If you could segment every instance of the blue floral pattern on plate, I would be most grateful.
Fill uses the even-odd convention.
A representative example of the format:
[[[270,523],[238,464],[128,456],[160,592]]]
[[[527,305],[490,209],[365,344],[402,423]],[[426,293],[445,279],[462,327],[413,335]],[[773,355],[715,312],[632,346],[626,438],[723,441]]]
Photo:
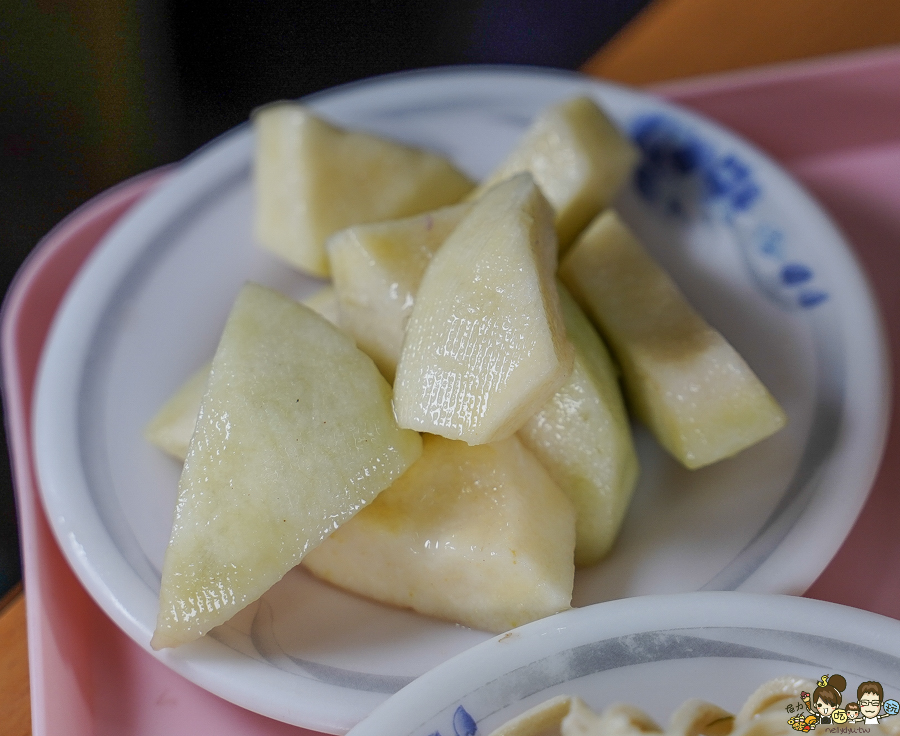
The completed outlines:
[[[707,218],[716,219],[733,230],[750,274],[767,296],[785,307],[810,309],[827,300],[829,294],[818,285],[813,268],[792,255],[784,229],[760,213],[765,193],[751,166],[737,154],[718,151],[685,123],[664,113],[655,112],[637,116],[629,125],[629,133],[643,155],[634,177],[635,188],[644,200],[668,216],[685,221]]]
[[[455,711],[452,720],[453,733],[457,736],[474,736],[478,733],[477,723],[461,704]],[[436,731],[430,736],[442,736],[441,731]]]

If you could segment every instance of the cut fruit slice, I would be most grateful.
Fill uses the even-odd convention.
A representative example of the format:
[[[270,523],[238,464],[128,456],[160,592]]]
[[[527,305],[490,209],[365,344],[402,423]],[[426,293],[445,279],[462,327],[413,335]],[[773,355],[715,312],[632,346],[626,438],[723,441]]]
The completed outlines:
[[[628,505],[638,477],[638,462],[632,439],[631,428],[619,386],[618,373],[603,342],[565,287],[559,285],[561,304],[568,336],[575,349],[574,369],[569,379],[538,413],[526,422],[517,435],[548,471],[556,483],[572,500],[577,514],[576,565],[592,565],[603,557],[612,546]]]
[[[565,332],[555,281],[556,241],[550,208],[529,174],[520,174],[486,192],[436,253],[421,282],[409,322],[394,385],[394,405],[399,425],[479,445],[510,436],[553,395],[572,372],[573,351]]]
[[[336,290],[333,286],[329,285],[321,288],[313,294],[302,300],[302,303],[315,311],[331,323],[342,328],[340,306]]]
[[[209,374],[211,363],[206,363],[191,376],[162,407],[147,425],[144,431],[144,438],[182,463],[187,455]],[[336,294],[333,287],[325,286],[302,302],[334,324],[338,325],[339,311]]]
[[[597,218],[575,244],[560,266],[560,278],[603,334],[621,366],[627,394],[634,411],[667,450],[688,468],[701,467],[733,455],[772,434],[786,424],[786,414],[737,352],[687,302],[673,281],[656,263],[611,209]]]
[[[639,158],[638,150],[594,102],[586,97],[578,97],[549,108],[541,112],[515,148],[499,166],[468,198],[478,197],[495,184],[521,171],[530,171],[556,213],[556,226],[561,254],[596,214],[608,204],[634,168]]]
[[[412,217],[351,227],[333,235],[327,243],[333,281],[340,307],[341,324],[357,340],[357,345],[373,359],[387,379],[393,382],[409,317],[422,277],[434,254],[471,208],[468,203],[443,208]]]
[[[306,557],[303,563],[318,576],[341,587],[375,599],[487,631],[500,632],[570,607],[573,583],[574,509],[537,460],[515,438],[476,447],[426,434],[422,458],[371,504]]]
[[[325,239],[336,231],[357,224],[408,216],[458,202],[474,184],[445,159],[437,155],[364,133],[344,131],[324,121],[301,104],[279,101],[255,111],[252,118],[257,139],[254,176],[256,191],[256,235],[260,243],[295,266],[319,276],[327,276],[329,267],[325,246]]]
[[[175,646],[196,639],[259,597],[339,525],[349,519],[408,468],[422,452],[418,434],[397,427],[390,407],[390,388],[370,359],[357,349],[351,339],[312,310],[262,286],[249,284],[239,293],[216,352],[180,482],[172,532],[163,565],[158,622],[151,644],[155,648]]]
[[[144,429],[144,437],[152,444],[166,452],[173,457],[183,462],[187,455],[212,363],[205,363],[170,397]]]

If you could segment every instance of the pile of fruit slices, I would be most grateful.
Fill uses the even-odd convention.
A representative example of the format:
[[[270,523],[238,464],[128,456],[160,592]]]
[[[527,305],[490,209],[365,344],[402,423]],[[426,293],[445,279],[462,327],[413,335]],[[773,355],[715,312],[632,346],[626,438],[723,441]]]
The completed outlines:
[[[718,461],[768,436],[785,424],[785,414],[732,347],[698,315],[608,205],[636,163],[637,152],[595,103],[583,96],[544,110],[505,162],[478,188],[441,157],[368,135],[337,129],[295,103],[278,103],[255,112],[258,242],[300,268],[334,281],[305,306],[255,284],[246,285],[235,304],[212,362],[186,383],[146,428],[147,439],[184,461],[171,539],[165,556],[154,648],[176,646],[201,636],[254,600],[301,560],[314,574],[358,594],[496,633],[570,607],[575,565],[594,564],[611,549],[639,471],[619,376],[632,411],[677,459],[691,469]]]

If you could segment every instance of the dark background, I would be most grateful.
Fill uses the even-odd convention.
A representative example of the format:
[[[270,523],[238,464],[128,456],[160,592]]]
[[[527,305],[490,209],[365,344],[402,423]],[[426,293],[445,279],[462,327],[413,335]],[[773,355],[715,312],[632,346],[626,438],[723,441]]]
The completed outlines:
[[[639,11],[649,0],[397,0],[331,0],[327,2],[276,0],[222,0],[216,3],[188,0],[4,0],[0,5],[0,272],[4,294],[19,266],[43,235],[68,213],[99,192],[132,175],[179,159],[210,139],[245,120],[252,108],[274,99],[293,98],[356,79],[410,68],[469,63],[510,63],[576,68]],[[5,453],[0,455],[0,597],[20,580],[20,563],[11,480]]]

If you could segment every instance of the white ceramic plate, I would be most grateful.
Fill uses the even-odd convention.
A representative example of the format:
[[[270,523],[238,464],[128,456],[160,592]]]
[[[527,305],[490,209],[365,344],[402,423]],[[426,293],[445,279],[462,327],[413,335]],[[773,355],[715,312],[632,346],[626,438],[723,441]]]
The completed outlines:
[[[637,433],[643,475],[619,543],[607,562],[577,575],[574,605],[646,594],[712,589],[800,593],[815,579],[838,548],[865,500],[883,448],[888,404],[885,354],[877,313],[863,277],[845,242],[816,205],[775,165],[744,142],[705,120],[649,96],[568,73],[517,69],[478,68],[428,71],[375,79],[317,95],[309,100],[322,114],[340,123],[443,151],[475,177],[485,175],[511,146],[540,108],[581,93],[596,97],[646,150],[645,162],[617,205],[699,308],[740,350],[790,414],[790,427],[734,459],[691,473],[676,466],[641,429]],[[45,508],[62,549],[87,589],[110,616],[145,648],[155,625],[161,562],[169,533],[180,468],[141,438],[142,427],[181,382],[212,355],[233,298],[249,278],[301,298],[319,285],[254,247],[251,235],[250,130],[243,126],[202,149],[124,219],[83,269],[59,312],[41,363],[35,411],[35,449]],[[489,635],[371,603],[333,589],[295,569],[261,600],[199,642],[155,655],[189,679],[240,705],[292,723],[334,733],[346,731],[392,693],[451,656],[487,639]]]
[[[351,731],[349,736],[486,736],[505,722],[553,696],[578,695],[597,711],[622,701],[639,707],[664,727],[677,707],[690,698],[701,698],[737,714],[746,699],[764,682],[782,676],[798,676],[816,681],[824,675],[842,674],[848,682],[843,701],[854,701],[859,683],[880,681],[886,701],[900,699],[900,621],[855,609],[810,599],[725,592],[707,592],[622,600],[570,611],[522,627],[484,643],[444,663],[400,691]],[[785,730],[792,712],[785,712]]]

